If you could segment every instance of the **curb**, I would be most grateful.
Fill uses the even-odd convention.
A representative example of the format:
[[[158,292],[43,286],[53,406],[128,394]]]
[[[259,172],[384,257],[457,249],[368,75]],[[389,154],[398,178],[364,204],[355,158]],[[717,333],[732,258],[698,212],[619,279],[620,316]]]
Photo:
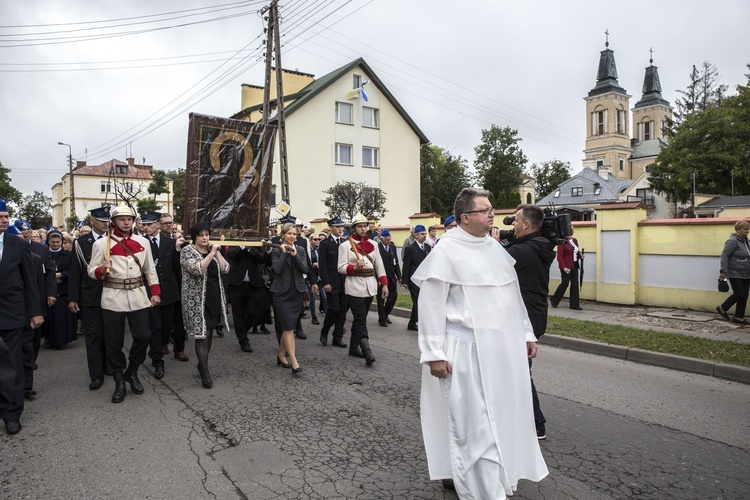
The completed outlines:
[[[539,339],[540,344],[570,349],[593,354],[607,356],[640,363],[693,373],[702,374],[746,384],[750,384],[750,368],[742,366],[733,365],[694,358],[650,351],[636,348],[615,345],[582,339],[551,334],[546,334]]]

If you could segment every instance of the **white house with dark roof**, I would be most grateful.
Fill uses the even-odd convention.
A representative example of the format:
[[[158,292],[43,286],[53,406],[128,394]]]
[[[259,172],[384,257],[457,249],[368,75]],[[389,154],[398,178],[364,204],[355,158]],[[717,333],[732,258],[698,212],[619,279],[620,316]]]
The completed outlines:
[[[399,225],[408,223],[409,216],[420,211],[420,148],[428,139],[366,62],[360,58],[317,79],[313,75],[283,69],[284,107],[286,130],[290,201],[293,215],[306,222],[325,216],[324,191],[341,181],[361,182],[385,192],[387,212],[380,222],[384,224]],[[259,122],[262,116],[263,86],[245,84],[242,88],[242,109],[231,118]],[[279,154],[277,141],[273,174],[275,201],[281,201]],[[272,109],[276,107],[275,77],[274,71],[271,86]]]

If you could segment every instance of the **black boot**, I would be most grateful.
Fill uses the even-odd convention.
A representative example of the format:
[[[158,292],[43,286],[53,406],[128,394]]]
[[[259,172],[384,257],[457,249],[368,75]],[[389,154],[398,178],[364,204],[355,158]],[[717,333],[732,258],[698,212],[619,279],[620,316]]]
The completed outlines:
[[[123,373],[120,371],[113,373],[113,377],[115,384],[115,389],[111,399],[112,403],[120,403],[124,400],[126,393],[126,388]]]
[[[368,366],[373,364],[376,360],[369,345],[369,339],[360,339],[360,345]]]
[[[365,358],[365,356],[362,352],[359,345],[353,342],[349,345],[349,353],[348,351],[349,356],[351,356],[359,358]]]
[[[130,385],[131,389],[134,394],[143,394],[144,388],[142,384],[137,375],[138,365],[131,365],[124,371],[123,376],[124,380]]]

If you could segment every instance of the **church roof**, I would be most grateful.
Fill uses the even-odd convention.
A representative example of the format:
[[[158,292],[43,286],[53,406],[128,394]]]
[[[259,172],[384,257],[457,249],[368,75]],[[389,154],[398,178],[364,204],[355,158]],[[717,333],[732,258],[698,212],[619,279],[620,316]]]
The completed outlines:
[[[658,155],[664,144],[661,139],[653,139],[649,140],[633,142],[632,147],[631,159],[636,159],[648,157],[654,157]]]
[[[597,75],[597,82],[594,88],[589,92],[588,97],[604,94],[610,92],[614,92],[626,94],[626,90],[619,85],[618,78],[614,55],[614,52],[608,48],[607,42],[607,48],[600,53],[600,58]]]
[[[618,179],[610,175],[606,180],[591,168],[584,168],[579,173],[562,183],[553,191],[537,202],[537,205],[547,205],[551,203],[558,207],[573,205],[586,205],[610,202],[615,202],[619,200],[618,194],[624,192],[635,181],[630,179]],[[578,196],[572,196],[573,187],[582,187],[582,194]],[[601,189],[596,193],[597,188]]]
[[[661,92],[661,86],[657,67],[652,64],[646,69],[642,91],[643,93],[642,98],[635,104],[635,108],[640,108],[660,104],[666,106],[670,106],[669,102],[662,97]]]

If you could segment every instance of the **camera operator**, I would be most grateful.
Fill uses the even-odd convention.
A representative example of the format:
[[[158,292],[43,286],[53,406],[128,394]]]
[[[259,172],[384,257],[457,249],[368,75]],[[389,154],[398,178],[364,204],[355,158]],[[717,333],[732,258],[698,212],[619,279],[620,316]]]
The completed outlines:
[[[506,251],[516,260],[514,265],[518,278],[522,297],[537,340],[545,333],[547,322],[547,302],[550,266],[555,258],[554,242],[542,235],[541,230],[545,215],[543,210],[535,205],[523,204],[518,206],[513,222],[514,234],[511,238],[504,230],[503,238],[509,241]],[[536,390],[532,379],[531,384],[534,413],[538,439],[546,439],[545,419],[540,407]],[[490,235],[500,243],[501,231],[495,228]],[[528,361],[531,369],[532,360]]]

